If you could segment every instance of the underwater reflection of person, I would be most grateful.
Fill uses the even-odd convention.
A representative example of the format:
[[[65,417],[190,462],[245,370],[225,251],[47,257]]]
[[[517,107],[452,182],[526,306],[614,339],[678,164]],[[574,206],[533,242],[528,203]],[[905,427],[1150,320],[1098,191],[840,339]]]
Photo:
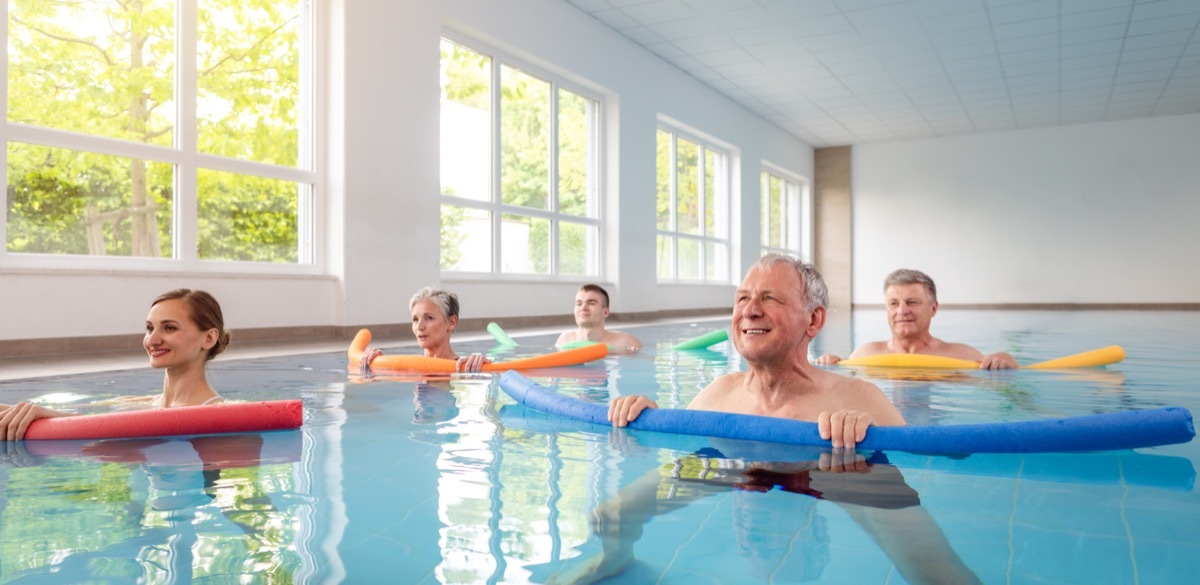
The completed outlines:
[[[830,560],[830,537],[826,519],[820,513],[820,499],[832,502],[850,515],[875,541],[896,566],[902,577],[910,583],[980,583],[979,579],[954,552],[939,526],[921,505],[919,495],[905,481],[898,468],[889,464],[881,452],[868,459],[849,450],[826,451],[814,460],[793,462],[764,462],[725,458],[717,452],[701,452],[678,460],[640,478],[619,491],[617,496],[599,504],[590,514],[591,533],[600,544],[600,553],[570,558],[545,583],[590,583],[619,573],[634,560],[632,548],[653,516],[672,511],[703,497],[733,491],[733,526],[740,553],[750,561],[755,578],[804,581],[818,579]],[[801,498],[780,506],[781,491],[796,494]]]
[[[220,482],[222,470],[238,468],[256,468],[262,464],[264,439],[259,433],[246,433],[190,437],[186,439],[135,439],[101,440],[89,443],[81,448],[81,454],[106,462],[138,464],[147,478],[151,509],[161,512],[171,512],[173,516],[221,500],[219,511],[245,534],[254,534],[261,530],[255,516],[276,511],[269,501],[251,501],[238,493],[238,487]],[[222,493],[229,497],[220,498]]]
[[[459,413],[455,396],[451,391],[450,382],[431,383],[427,382],[416,383],[413,396],[414,406],[413,422],[419,424],[432,424],[449,421],[456,417]]]

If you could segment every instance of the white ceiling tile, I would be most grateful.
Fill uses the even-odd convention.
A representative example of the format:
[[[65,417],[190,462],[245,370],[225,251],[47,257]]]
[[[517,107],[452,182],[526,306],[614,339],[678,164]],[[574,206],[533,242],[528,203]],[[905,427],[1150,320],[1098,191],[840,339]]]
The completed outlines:
[[[1124,62],[1118,65],[1117,72],[1118,77],[1132,74],[1147,73],[1152,73],[1164,77],[1179,74],[1176,66],[1177,60],[1172,58],[1153,60],[1131,62]]]
[[[1162,0],[1151,2],[1140,2],[1134,5],[1132,19],[1136,21],[1151,19],[1175,17],[1186,15],[1195,15],[1200,14],[1200,3],[1190,0]]]
[[[987,71],[997,76],[1001,76],[1000,62],[996,56],[988,55],[983,56],[961,59],[948,60],[943,63],[944,70],[953,77],[965,72],[970,73],[983,71]]]
[[[635,20],[644,25],[650,25],[694,17],[696,13],[682,2],[678,0],[657,0],[653,2],[643,2],[625,6],[621,9]]]
[[[1200,0],[761,0],[568,0],[572,6],[597,18],[727,96],[814,146],[823,146],[1008,129],[1200,111]]]
[[[879,62],[892,71],[916,67],[924,67],[935,66],[940,67],[941,59],[937,52],[931,50],[929,51],[923,51],[898,54],[886,51],[878,54]]]
[[[796,20],[805,19],[840,13],[840,9],[830,0],[775,0],[760,2],[765,9],[777,18],[781,19]]]
[[[1010,79],[1035,75],[1052,74],[1057,78],[1059,75],[1059,63],[1055,61],[1037,61],[1039,62],[1022,63],[1018,64],[1004,65],[1003,70],[1006,77]]]
[[[732,41],[743,47],[750,47],[787,41],[793,38],[794,34],[784,26],[773,25],[754,28],[747,28],[725,31]]]
[[[914,4],[918,13],[924,18],[928,18],[939,15],[953,14],[961,12],[978,11],[984,10],[986,4],[981,0],[915,0]]]
[[[1112,94],[1112,100],[1124,99],[1153,97],[1156,98],[1165,88],[1165,80],[1150,80],[1152,81],[1130,82],[1118,82],[1114,84]]]
[[[941,13],[934,15],[928,15],[923,18],[922,25],[927,34],[935,34],[959,30],[982,29],[988,28],[991,24],[986,13],[981,7],[977,9],[965,12],[951,13]]]
[[[1194,30],[1200,20],[1200,14],[1189,14],[1163,18],[1136,20],[1129,24],[1127,35],[1134,36],[1181,30]]]
[[[1084,12],[1063,14],[1059,19],[1061,30],[1071,30],[1111,25],[1123,25],[1127,22],[1130,15],[1130,9],[1126,6],[1116,8],[1109,8]]]
[[[744,67],[738,67],[736,68],[720,68],[714,69],[720,72],[727,78],[741,86],[749,89],[760,85],[781,83],[779,76],[775,73],[762,68]]]
[[[620,31],[635,42],[644,46],[652,45],[666,41],[660,35],[651,28],[642,26],[638,26]]]
[[[1122,64],[1149,61],[1154,61],[1166,59],[1173,60],[1177,60],[1180,56],[1180,49],[1176,46],[1161,46],[1149,48],[1132,50],[1127,49],[1121,52],[1120,61]]]
[[[1060,93],[1062,102],[1083,104],[1103,104],[1107,103],[1110,93],[1109,88],[1083,88],[1066,90]]]
[[[1120,8],[1131,9],[1134,0],[1061,0],[1060,5],[1060,9],[1064,14],[1069,13],[1085,12],[1107,8]]]
[[[693,53],[693,56],[702,63],[710,67],[715,67],[747,63],[752,61],[758,63],[757,58],[753,56],[745,50],[739,47],[730,48],[707,52],[699,53]]]
[[[1119,52],[1122,48],[1124,44],[1123,39],[1109,39],[1111,40],[1096,41],[1085,43],[1066,45],[1060,47],[1059,54],[1060,58],[1067,58],[1090,55],[1101,54],[1114,54]]]
[[[844,12],[849,11],[866,9],[895,4],[907,1],[905,0],[835,0],[835,5]]]
[[[612,5],[606,0],[568,0],[569,3],[588,12],[597,11],[612,7]]]
[[[670,60],[676,57],[684,54],[684,52],[672,43],[668,42],[652,44],[645,47],[652,51],[665,59]]]
[[[1171,115],[1188,114],[1200,112],[1200,106],[1196,106],[1197,101],[1177,102],[1169,102],[1163,99],[1156,106],[1151,114],[1156,116],[1163,115]]]
[[[712,23],[701,18],[689,18],[651,25],[656,32],[665,39],[671,41],[682,39],[716,35],[722,34],[720,28]]]
[[[993,35],[991,30],[986,28],[979,29],[965,29],[934,34],[929,35],[931,41],[938,50],[943,50],[952,49],[959,46],[977,44],[983,42],[993,42]]]
[[[890,79],[887,69],[876,59],[872,58],[861,59],[841,62],[828,65],[829,71],[835,75],[841,77],[856,76],[854,77],[869,75],[883,78]]]
[[[1102,91],[1107,94],[1111,89],[1115,75],[1110,71],[1105,75],[1083,78],[1067,79],[1064,75],[1060,80],[1060,86],[1062,93],[1066,94],[1074,91]]]
[[[1057,91],[1060,79],[1057,72],[1017,76],[1010,76],[1006,78],[1006,82],[1010,90],[1014,90],[1020,88],[1046,88],[1047,93]]]
[[[982,106],[1007,107],[1009,103],[1009,98],[1006,86],[1002,83],[981,83],[974,86],[958,86],[958,94],[965,107],[978,107]]]
[[[959,46],[945,52],[949,59],[955,60],[981,58],[986,57],[996,61],[998,55],[995,44],[990,42],[981,42],[981,43]]]
[[[915,96],[911,93],[907,93],[919,109],[926,112],[943,113],[950,111],[958,111],[962,110],[962,104],[961,100],[957,94],[952,92],[943,92],[943,93],[924,96]]]
[[[684,4],[699,14],[705,14],[722,12],[732,10],[761,10],[758,0],[683,0]]]
[[[690,54],[685,53],[670,59],[675,65],[688,71],[693,75],[700,76],[706,74],[709,69],[705,65]]]
[[[1041,18],[1037,19],[993,26],[994,37],[998,40],[1014,39],[1039,35],[1053,35],[1056,39],[1059,28],[1059,22],[1057,18]]]
[[[1132,36],[1125,38],[1124,49],[1131,50],[1169,46],[1180,47],[1184,47],[1194,34],[1194,31],[1186,30],[1172,31],[1159,34]],[[1200,1],[1196,4],[1200,5]]]
[[[804,39],[804,46],[814,54],[818,54],[836,51],[849,48],[855,48],[859,53],[868,54],[869,50],[863,46],[862,40],[855,35],[841,34],[832,34],[810,37]]]
[[[619,9],[609,9],[600,11],[593,13],[594,17],[606,25],[619,31],[635,27],[640,26],[638,22]]]
[[[1010,116],[1001,116],[991,117],[972,118],[977,131],[985,133],[990,132],[998,132],[1017,129],[1017,127],[1014,119]]]
[[[879,27],[917,27],[919,21],[917,13],[910,4],[890,4],[884,6],[844,12],[846,17],[857,29]]]
[[[872,94],[882,92],[899,91],[899,87],[896,82],[886,77],[870,75],[859,75],[855,76],[841,76],[840,78],[843,84],[849,89],[857,94],[865,93]]]
[[[855,29],[843,15],[839,14],[807,18],[790,23],[798,38],[806,39],[811,37],[841,34],[856,33]]]
[[[607,0],[608,3],[613,6],[620,7],[628,6],[637,4],[641,4],[646,2],[646,0]]]
[[[763,23],[773,23],[773,16],[760,6],[755,5],[749,7],[731,8],[719,11],[702,14],[708,21],[717,23],[726,31],[749,29],[764,29]]]
[[[1015,3],[1010,5],[996,6],[989,3],[988,9],[989,18],[993,25],[1052,17],[1058,15],[1058,0],[1035,0],[1026,2]]]
[[[1102,66],[1110,66],[1115,67],[1119,62],[1119,54],[1115,53],[1103,53],[1060,59],[1060,70],[1065,71],[1076,69],[1083,69]]]
[[[805,63],[794,67],[799,68],[803,66],[815,65],[819,66],[819,61],[809,53],[799,40],[789,39],[757,45],[743,47],[747,52],[763,62],[778,62],[780,67],[784,67],[790,61],[796,60]]]
[[[1051,61],[1057,59],[1057,51],[1048,51],[1044,49],[1035,49],[1031,50],[1012,50],[1003,52],[999,55],[999,59],[1002,64],[1006,66]]]
[[[1115,24],[1102,26],[1070,30],[1064,30],[1060,33],[1063,45],[1124,38],[1127,26],[1124,24]]]
[[[997,38],[996,43],[997,50],[1002,53],[1021,52],[1035,50],[1045,52],[1047,58],[1056,58],[1060,40],[1057,33],[1050,33],[1002,39]]]
[[[718,51],[734,49],[738,47],[726,36],[720,33],[716,34],[674,40],[673,43],[682,50],[688,53],[708,53]]]
[[[1168,90],[1184,88],[1200,88],[1200,75],[1191,75],[1193,76],[1181,77],[1174,77],[1168,84]]]

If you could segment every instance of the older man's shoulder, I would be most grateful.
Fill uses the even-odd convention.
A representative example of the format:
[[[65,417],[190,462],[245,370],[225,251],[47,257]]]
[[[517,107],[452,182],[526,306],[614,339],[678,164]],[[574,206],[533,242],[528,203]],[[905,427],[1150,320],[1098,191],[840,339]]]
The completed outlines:
[[[823,382],[825,386],[832,390],[843,392],[854,392],[879,391],[878,387],[870,382],[859,378],[843,375],[836,372],[825,370],[819,370],[824,376]]]

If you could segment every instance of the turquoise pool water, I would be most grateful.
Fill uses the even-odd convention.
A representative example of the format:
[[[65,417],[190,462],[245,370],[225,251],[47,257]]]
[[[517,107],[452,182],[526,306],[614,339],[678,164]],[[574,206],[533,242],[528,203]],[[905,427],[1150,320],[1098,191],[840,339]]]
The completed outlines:
[[[820,451],[768,448],[736,460],[750,445],[623,431],[604,432],[562,421],[532,422],[511,417],[514,406],[489,374],[428,380],[348,377],[343,353],[213,363],[212,382],[230,399],[303,398],[306,424],[300,431],[172,440],[4,444],[0,463],[0,583],[524,583],[576,577],[590,561],[630,554],[633,561],[608,583],[918,583],[933,575],[995,583],[1190,583],[1200,571],[1200,498],[1196,497],[1197,442],[1129,451],[1079,454],[934,456],[897,452],[861,454],[871,465],[866,472],[835,474],[819,469]],[[941,311],[934,322],[938,336],[1013,353],[1023,364],[1117,343],[1125,348],[1127,360],[1107,368],[1064,372],[849,372],[876,382],[915,424],[1011,421],[1174,405],[1200,412],[1193,380],[1198,372],[1200,312],[1031,312]],[[683,407],[710,379],[743,366],[726,341],[703,351],[672,352],[672,344],[727,325],[721,320],[627,328],[647,343],[638,355],[610,357],[603,363],[527,374],[561,391],[599,402],[626,393],[651,393],[663,407]],[[95,397],[154,392],[161,375],[147,369],[0,383],[0,403],[32,398],[76,407]],[[858,311],[852,319],[832,319],[813,351],[847,354],[851,344],[887,336],[882,311]],[[482,351],[505,358],[546,352],[554,336],[517,337],[520,347],[504,351],[485,341],[455,343],[459,351]]]

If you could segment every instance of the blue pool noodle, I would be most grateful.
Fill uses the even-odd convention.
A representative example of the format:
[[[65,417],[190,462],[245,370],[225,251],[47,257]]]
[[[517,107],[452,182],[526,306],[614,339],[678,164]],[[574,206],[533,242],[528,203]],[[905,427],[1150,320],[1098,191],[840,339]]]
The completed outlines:
[[[930,471],[978,476],[1053,482],[1111,485],[1125,484],[1191,492],[1195,487],[1196,470],[1188,458],[1127,450],[1081,453],[1053,453],[923,454],[889,450],[886,455],[890,463],[905,470]],[[639,432],[629,435],[637,446],[649,449],[662,449],[692,454],[714,448],[721,457],[751,461],[816,461],[829,448],[715,438],[671,433]],[[518,404],[505,404],[499,410],[500,421],[507,428],[540,433],[588,432],[606,436],[612,429],[611,424],[592,424],[546,413]]]
[[[1114,413],[1017,422],[927,426],[872,427],[857,448],[864,450],[879,449],[929,453],[1022,453],[1106,451],[1189,442],[1195,434],[1191,412],[1184,408],[1168,407]],[[832,446],[828,440],[820,439],[816,423],[770,417],[681,409],[648,409],[627,426],[632,429],[813,446]],[[500,377],[500,387],[521,404],[533,409],[590,423],[607,424],[607,405],[583,401],[559,394],[535,383],[516,371],[508,371]]]

